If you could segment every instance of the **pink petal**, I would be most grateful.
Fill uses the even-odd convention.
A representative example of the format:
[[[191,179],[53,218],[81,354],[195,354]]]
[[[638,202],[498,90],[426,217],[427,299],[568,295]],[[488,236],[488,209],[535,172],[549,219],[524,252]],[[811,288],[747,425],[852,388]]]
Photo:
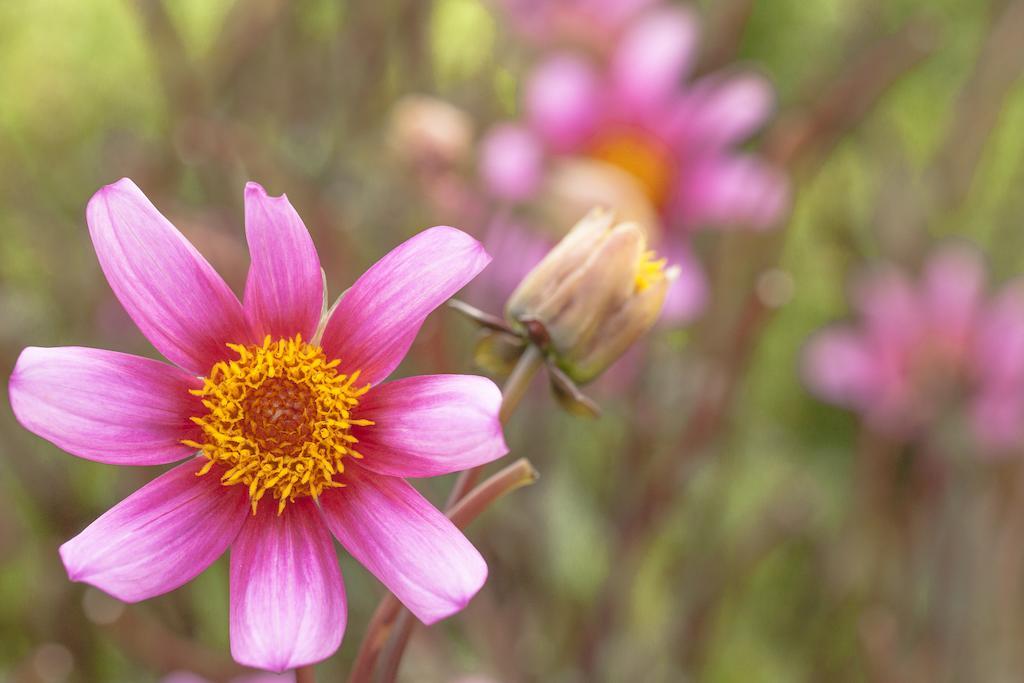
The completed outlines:
[[[522,201],[531,197],[537,190],[543,174],[544,151],[539,140],[525,127],[508,124],[501,124],[490,131],[481,144],[480,159],[480,174],[491,193],[498,197],[514,201]]]
[[[682,177],[673,202],[673,210],[689,225],[709,224],[718,227],[743,226],[758,229],[774,227],[789,209],[789,184],[784,174],[752,157],[717,157],[695,162]]]
[[[158,361],[110,351],[78,347],[46,348],[28,347],[21,353],[9,382],[10,401],[13,412],[24,427],[72,454],[94,461],[124,465],[153,465],[174,462],[194,454],[196,450],[180,443],[184,439],[198,440],[202,432],[188,418],[205,413],[204,405],[188,391],[201,385],[197,380],[179,369]]]
[[[321,501],[323,514],[331,530],[346,549],[369,570],[421,621],[430,624],[460,611],[483,585],[487,574],[486,564],[476,549],[450,521],[406,482],[396,478],[373,475],[349,464],[344,473],[347,486],[324,494]]]
[[[646,108],[663,102],[672,91],[682,85],[681,81],[693,64],[699,35],[699,28],[693,13],[679,6],[650,12],[637,20],[623,37],[613,57],[611,68],[612,79],[619,97],[623,99],[626,107]]]
[[[770,115],[774,106],[774,91],[767,79],[757,74],[743,74],[728,77],[716,76],[706,78],[695,84],[689,97],[692,101],[691,118],[688,123],[690,135],[695,143],[704,146],[723,146],[741,141],[758,129]]]
[[[998,389],[986,391],[975,397],[970,407],[970,414],[976,435],[983,446],[996,450],[1011,448],[1020,444],[1024,419],[1024,401],[1020,391],[1015,389],[1008,391]]]
[[[437,375],[412,377],[385,383],[373,388],[358,406],[356,418],[373,420],[374,425],[353,428],[352,435],[358,439],[357,450],[366,458],[359,463],[367,469],[379,474],[404,477],[423,477],[436,476],[466,469],[492,461],[508,453],[498,415],[502,399],[500,390],[487,378],[465,375]]]
[[[240,663],[277,672],[321,661],[335,652],[340,645],[346,624],[346,602],[343,582],[332,540],[314,503],[308,497],[290,503],[279,516],[274,505],[265,503],[259,507],[257,515],[247,520],[231,549],[230,566],[230,636],[232,657]]]
[[[589,16],[595,21],[607,23],[608,33],[613,33],[626,26],[628,21],[646,7],[657,4],[658,0],[581,0],[576,3],[583,6],[589,11]]]
[[[662,308],[661,322],[671,326],[682,325],[697,319],[705,309],[709,296],[707,279],[703,269],[692,249],[686,242],[680,240],[670,245],[660,253],[670,265],[679,267],[679,275],[671,285]]]
[[[1008,286],[989,304],[980,317],[974,351],[974,362],[978,373],[986,382],[1001,385],[1024,383],[1024,281],[1019,280]]]
[[[852,295],[854,305],[864,318],[868,334],[882,346],[893,348],[897,347],[904,348],[921,333],[924,322],[918,296],[913,285],[902,272],[890,266],[884,266],[867,272],[858,278],[854,285]]]
[[[248,342],[249,334],[240,302],[213,268],[165,217],[161,215],[132,181],[125,178],[98,191],[87,205],[87,221],[100,264],[115,294],[138,327],[166,358],[197,375],[206,374],[215,362],[227,355],[226,342]]]
[[[71,580],[89,583],[126,602],[135,602],[168,592],[186,583],[199,574],[223,553],[235,538],[247,514],[248,500],[244,486],[223,487],[215,470],[197,478],[196,473],[205,461],[193,459],[157,477],[104,514],[78,535],[60,547],[60,554]]]
[[[922,285],[923,303],[933,330],[953,344],[962,345],[970,334],[978,314],[986,279],[985,265],[977,249],[963,245],[946,245],[935,252],[926,263]]]
[[[260,338],[268,334],[275,338],[285,338],[300,334],[307,340],[311,339],[317,330],[323,306],[323,282],[319,258],[310,234],[285,195],[271,198],[260,184],[249,182],[245,190],[245,209],[246,231],[252,262],[248,277],[244,299],[245,312],[256,336]]]
[[[386,378],[403,359],[428,314],[456,293],[489,263],[490,257],[479,242],[456,228],[441,226],[423,231],[394,249],[362,275],[346,293],[328,322],[321,344],[329,357],[341,359],[341,367],[347,372],[361,371],[360,381],[376,383]]]
[[[576,55],[562,54],[551,58],[534,69],[526,86],[525,107],[529,122],[552,148],[563,153],[577,150],[593,133],[601,110],[601,93],[598,77],[590,63]]]
[[[803,375],[810,389],[824,399],[847,408],[860,409],[866,407],[876,398],[880,398],[876,371],[871,350],[862,337],[855,331],[847,328],[835,327],[819,332],[811,339],[804,352],[803,365]]]
[[[483,241],[486,251],[495,257],[487,271],[474,280],[467,289],[466,299],[484,310],[497,311],[502,310],[508,298],[523,279],[540,261],[552,247],[552,240],[513,217],[495,216],[487,226]]]

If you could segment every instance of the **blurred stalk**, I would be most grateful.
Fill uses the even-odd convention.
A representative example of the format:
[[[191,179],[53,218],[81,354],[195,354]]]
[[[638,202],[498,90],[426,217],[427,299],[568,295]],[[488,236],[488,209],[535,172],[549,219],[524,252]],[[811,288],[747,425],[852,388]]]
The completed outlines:
[[[699,588],[692,600],[692,606],[679,621],[670,638],[669,646],[683,670],[699,678],[704,662],[708,643],[714,633],[718,609],[731,588],[753,572],[764,559],[782,546],[808,534],[812,510],[810,501],[786,487],[784,491],[779,494],[764,507],[755,524],[730,549],[720,549],[709,558],[703,558],[696,582]],[[666,573],[675,574],[684,567],[677,567],[677,571],[670,570]]]
[[[935,161],[934,213],[940,213],[962,203],[969,191],[988,140],[997,126],[998,120],[1011,89],[1018,83],[1024,68],[1024,0],[1015,0],[1000,8],[994,4],[990,30],[970,76],[959,94],[954,119]]]
[[[291,4],[286,0],[236,0],[226,14],[202,70],[209,74],[208,79],[214,92],[231,89],[240,72],[259,50],[265,49],[268,37],[281,22],[283,13]]]
[[[104,628],[124,655],[146,665],[149,669],[164,673],[176,671],[190,671],[216,683],[225,683],[253,671],[238,664],[225,654],[194,641],[180,636],[167,628],[161,621],[149,617],[144,610],[134,606],[125,606],[122,615],[115,621]]]
[[[295,670],[295,683],[315,683],[316,678],[314,665],[307,665],[299,668]]]
[[[409,615],[394,596],[388,594],[381,600],[369,623],[349,677],[349,683],[365,683],[370,682],[386,645],[389,656],[382,670],[393,671],[395,676],[414,624]],[[506,493],[534,481],[538,475],[527,460],[519,460],[473,489],[483,470],[483,465],[460,472],[446,503],[446,514],[460,527],[473,519],[488,505]],[[524,397],[534,377],[544,363],[543,353],[534,345],[529,345],[520,358],[503,387],[499,420],[504,426]]]
[[[711,5],[708,9],[709,16],[707,34],[703,42],[707,47],[699,62],[697,70],[698,74],[708,74],[728,66],[735,61],[748,23],[754,8],[756,0],[720,0]]]

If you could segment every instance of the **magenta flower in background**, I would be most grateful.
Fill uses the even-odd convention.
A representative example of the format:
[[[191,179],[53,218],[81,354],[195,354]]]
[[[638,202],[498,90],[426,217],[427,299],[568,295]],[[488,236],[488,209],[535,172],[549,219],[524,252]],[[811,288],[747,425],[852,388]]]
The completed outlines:
[[[624,9],[617,39],[607,56],[564,50],[548,54],[526,79],[522,121],[497,124],[482,140],[478,171],[488,192],[502,205],[529,207],[538,232],[549,234],[532,239],[548,242],[551,232],[564,230],[594,205],[605,205],[617,210],[623,219],[639,221],[650,229],[652,241],[674,262],[685,264],[666,304],[665,318],[678,323],[698,316],[706,302],[706,281],[689,243],[693,230],[704,226],[768,228],[779,222],[789,207],[789,186],[784,174],[753,155],[735,149],[764,123],[775,107],[772,87],[760,74],[740,72],[716,73],[685,84],[696,57],[698,25],[691,11],[653,3],[569,2],[572,8],[612,5]],[[515,255],[500,253],[508,271]],[[509,239],[492,236],[484,240],[489,246]],[[514,221],[502,220],[493,230],[506,230]],[[522,274],[533,264],[522,264]]]
[[[733,149],[763,124],[773,110],[773,89],[762,76],[752,73],[717,73],[684,85],[683,80],[694,65],[698,35],[698,23],[691,13],[679,7],[659,7],[640,14],[625,31],[606,63],[598,63],[577,52],[558,52],[548,56],[534,70],[526,82],[523,121],[498,125],[483,142],[479,169],[486,184],[497,197],[514,202],[534,200],[564,159],[583,158],[601,162],[627,174],[654,206],[668,230],[687,230],[704,225],[744,225],[762,229],[776,224],[788,206],[788,184],[783,174],[754,156]]]
[[[917,284],[893,267],[868,274],[855,286],[853,303],[860,316],[859,323],[835,325],[820,332],[809,342],[804,355],[804,375],[809,387],[823,399],[859,412],[873,429],[905,438],[963,417],[982,446],[999,451],[1019,444],[1024,434],[1024,282],[1013,282],[991,297],[985,295],[986,275],[981,255],[972,247],[947,245],[932,253]]]
[[[252,262],[242,303],[210,265],[128,179],[100,189],[88,205],[87,220],[100,264],[117,298],[157,350],[176,365],[109,351],[84,348],[28,348],[20,356],[9,383],[12,409],[23,426],[71,453],[90,460],[121,465],[160,465],[185,460],[115,506],[59,549],[69,575],[130,603],[162,594],[190,581],[230,547],[230,630],[232,655],[239,663],[279,671],[323,660],[339,647],[346,623],[346,599],[331,534],[420,619],[429,624],[459,611],[481,587],[488,573],[483,559],[460,531],[402,478],[446,474],[492,461],[507,452],[497,414],[502,396],[492,382],[482,377],[439,375],[385,381],[403,358],[427,315],[482,270],[491,259],[480,244],[455,228],[429,228],[398,247],[362,275],[328,315],[319,258],[308,231],[286,197],[271,198],[255,183],[245,187],[245,221]]]

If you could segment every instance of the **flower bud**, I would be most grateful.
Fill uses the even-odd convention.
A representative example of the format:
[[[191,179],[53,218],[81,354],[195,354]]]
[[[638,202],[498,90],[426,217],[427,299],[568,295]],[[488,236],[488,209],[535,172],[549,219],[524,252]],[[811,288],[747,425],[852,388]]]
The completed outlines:
[[[468,114],[447,102],[433,97],[418,95],[409,95],[397,102],[391,113],[388,128],[388,142],[401,161],[415,167],[428,166],[452,167],[462,162],[468,157],[473,131],[472,123]]]
[[[678,275],[678,268],[665,269],[665,261],[656,259],[654,253],[648,250],[644,230],[637,223],[616,223],[614,213],[596,208],[582,219],[526,277],[512,295],[506,307],[506,317],[515,329],[536,339],[538,323],[546,336],[547,349],[557,364],[577,383],[586,383],[599,375],[657,321],[671,281]]]

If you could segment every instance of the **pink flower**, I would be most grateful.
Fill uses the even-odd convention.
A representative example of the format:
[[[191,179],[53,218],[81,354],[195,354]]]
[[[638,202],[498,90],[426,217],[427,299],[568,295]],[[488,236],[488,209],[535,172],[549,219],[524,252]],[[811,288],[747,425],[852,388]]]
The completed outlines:
[[[691,13],[679,7],[657,7],[639,14],[627,27],[606,62],[600,64],[578,52],[555,52],[536,67],[526,83],[523,122],[499,124],[483,143],[480,170],[485,183],[496,196],[518,203],[535,197],[560,158],[585,157],[625,171],[658,210],[667,228],[689,230],[702,225],[744,225],[762,229],[774,225],[788,208],[788,183],[782,174],[753,155],[737,152],[733,148],[757,130],[773,110],[773,89],[763,77],[752,73],[719,73],[705,76],[684,86],[681,81],[694,67],[698,37],[698,24]]]
[[[339,647],[346,623],[346,600],[331,534],[421,620],[429,624],[459,611],[481,587],[488,571],[482,558],[462,533],[402,478],[440,475],[489,462],[507,452],[497,415],[501,397],[493,383],[481,377],[442,375],[384,381],[402,360],[427,315],[472,279],[491,260],[479,243],[452,227],[434,227],[403,243],[362,275],[327,316],[320,262],[308,231],[286,197],[271,198],[255,183],[245,187],[245,221],[252,262],[242,304],[202,256],[128,179],[101,189],[88,204],[87,220],[100,264],[114,292],[138,327],[174,366],[140,357],[90,348],[26,348],[9,382],[13,412],[25,427],[79,457],[118,465],[161,465],[185,460],[114,507],[59,549],[69,575],[130,603],[162,594],[190,581],[230,547],[230,630],[232,655],[239,663],[279,671],[323,660]]]
[[[986,297],[984,263],[975,249],[948,245],[934,252],[926,263],[920,283],[914,283],[896,269],[883,269],[862,279],[854,290],[854,304],[861,317],[860,324],[839,324],[818,333],[809,343],[804,355],[804,374],[809,387],[824,399],[859,412],[873,428],[905,438],[958,417],[965,419],[982,445],[997,450],[1018,444],[1024,435],[1024,282],[1013,282],[991,297]]]
[[[684,84],[695,63],[699,30],[695,17],[686,9],[652,2],[613,3],[606,0],[581,0],[567,3],[513,2],[509,4],[539,6],[538,23],[553,26],[558,15],[591,17],[582,24],[600,28],[603,17],[615,27],[604,55],[566,50],[551,52],[532,72],[525,83],[522,121],[498,123],[481,142],[478,170],[487,191],[501,204],[527,208],[539,232],[563,231],[596,204],[614,208],[623,220],[636,220],[649,229],[652,241],[664,253],[678,256],[686,264],[672,289],[664,316],[669,323],[685,323],[701,314],[707,299],[707,285],[698,260],[693,255],[689,237],[696,228],[742,226],[763,229],[775,225],[789,208],[789,188],[785,175],[753,155],[735,149],[764,123],[774,108],[773,91],[767,80],[757,74],[737,72],[712,74]],[[505,271],[522,261],[520,272],[526,274],[530,264],[511,253],[500,252]],[[508,229],[515,221],[502,221],[499,229]],[[486,243],[510,240],[489,236]],[[603,12],[606,7],[617,7],[617,13]]]

